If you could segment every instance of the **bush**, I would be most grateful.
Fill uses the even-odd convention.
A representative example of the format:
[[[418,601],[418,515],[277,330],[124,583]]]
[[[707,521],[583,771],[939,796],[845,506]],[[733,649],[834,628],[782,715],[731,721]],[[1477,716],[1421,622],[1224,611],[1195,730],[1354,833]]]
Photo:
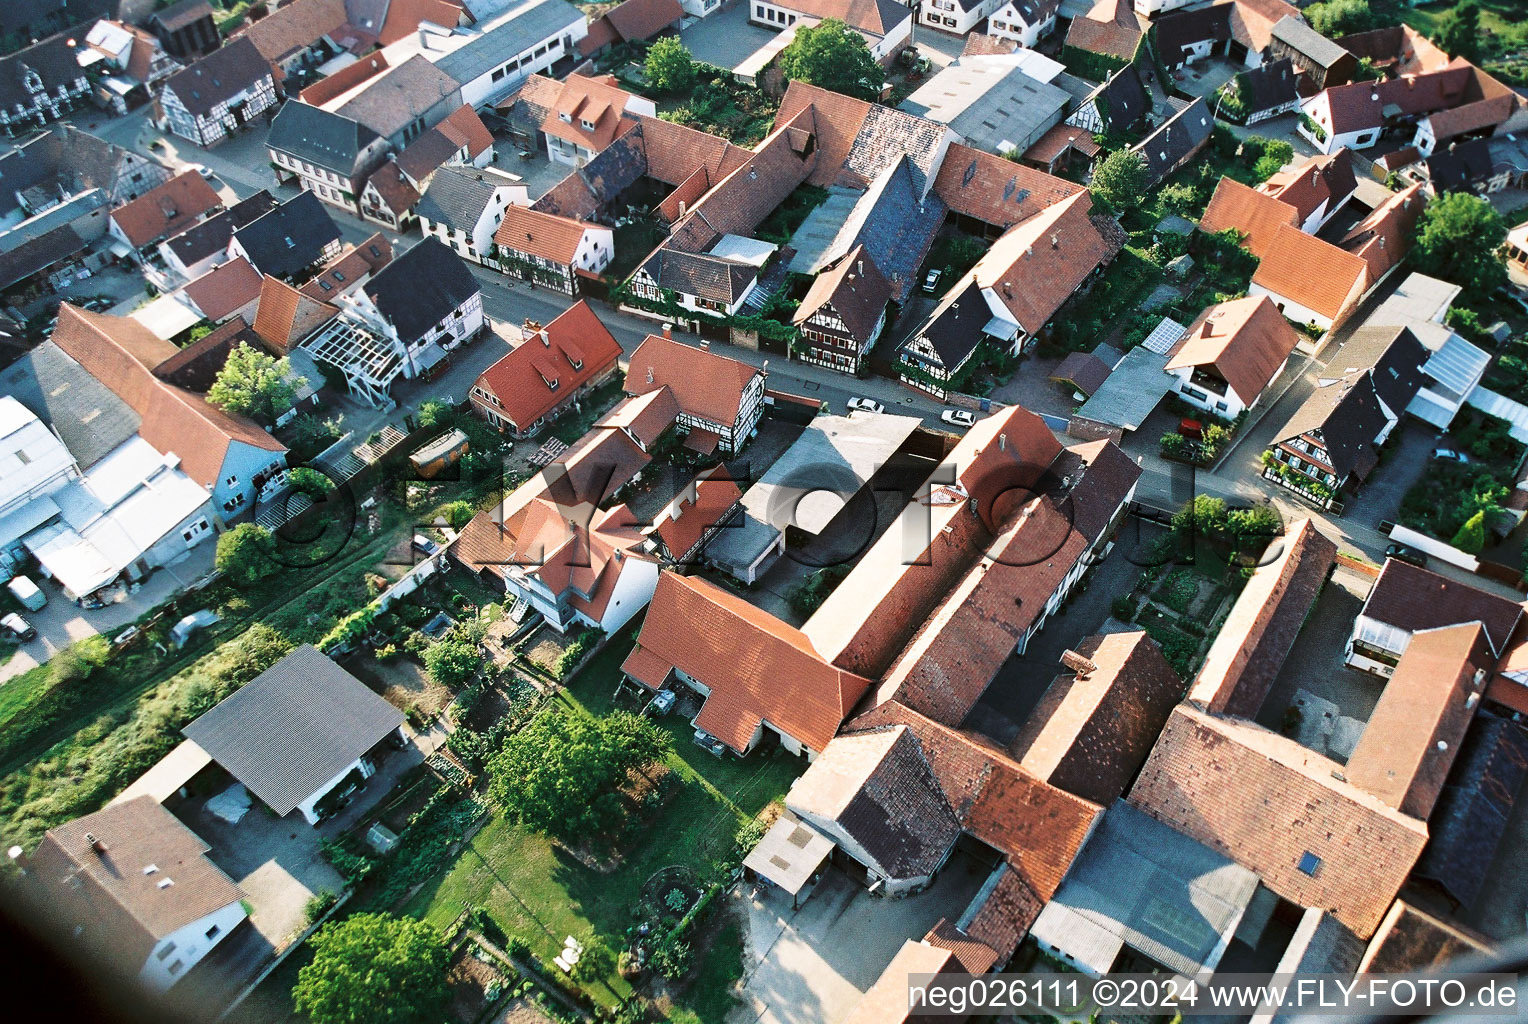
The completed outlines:
[[[1111,601],[1111,614],[1122,622],[1129,623],[1133,621],[1136,608],[1135,601],[1126,595],[1118,595]]]
[[[563,651],[554,667],[554,675],[560,681],[565,680],[577,667],[585,656],[599,641],[603,634],[602,630],[595,628],[583,630]]]
[[[105,637],[96,635],[79,640],[57,652],[49,662],[54,685],[66,685],[85,680],[97,669],[106,664],[110,656],[110,647]]]
[[[275,541],[269,530],[255,523],[243,523],[224,533],[218,538],[214,566],[236,584],[245,586],[253,584],[275,573],[279,567],[275,559]]]
[[[462,640],[452,637],[448,637],[430,646],[424,653],[424,663],[431,676],[435,681],[451,690],[458,690],[474,678],[481,667],[482,661],[476,648]]]
[[[754,818],[743,823],[738,829],[735,836],[735,844],[739,852],[745,856],[755,848],[767,832],[767,827],[760,819]]]
[[[400,652],[399,648],[394,643],[388,643],[378,648],[374,652],[377,662],[386,663],[396,659]]]
[[[675,980],[682,977],[690,971],[694,962],[693,948],[683,938],[669,937],[658,942],[651,953],[651,965],[656,972],[666,979]]]
[[[448,503],[442,510],[442,516],[451,528],[459,531],[465,527],[475,515],[475,510],[469,502],[461,500]]]
[[[329,890],[321,890],[307,901],[305,905],[305,920],[310,926],[322,918],[338,901],[337,895]]]
[[[1481,510],[1472,515],[1457,531],[1452,540],[1452,545],[1468,554],[1479,554],[1485,545],[1485,511]]]
[[[1192,571],[1185,569],[1179,569],[1170,574],[1164,581],[1158,592],[1161,601],[1174,611],[1181,614],[1187,611],[1198,591],[1197,582]]]

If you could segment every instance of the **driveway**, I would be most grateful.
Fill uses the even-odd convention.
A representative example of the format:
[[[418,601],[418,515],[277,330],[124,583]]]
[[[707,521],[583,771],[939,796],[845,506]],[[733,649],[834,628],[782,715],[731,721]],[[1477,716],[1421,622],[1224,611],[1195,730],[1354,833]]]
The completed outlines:
[[[212,571],[216,548],[215,541],[209,538],[171,564],[156,571],[132,593],[125,587],[112,588],[113,602],[99,610],[84,610],[67,598],[57,584],[37,576],[31,577],[48,597],[48,604],[42,610],[25,612],[24,616],[38,631],[38,638],[21,646],[7,663],[0,665],[0,684],[48,661],[59,650],[79,640],[101,633],[110,633],[130,623],[183,590],[186,586]]]
[[[721,9],[681,31],[681,39],[696,60],[730,70],[735,68],[759,49],[773,40],[778,33],[762,26],[750,24],[748,20],[748,3],[733,0]]]
[[[907,939],[920,939],[942,918],[959,918],[990,872],[957,852],[928,890],[908,898],[873,898],[863,887],[835,869],[829,870],[798,912],[777,893],[751,901],[744,890],[729,896],[746,914],[748,922],[742,1004],[729,1018],[729,1024],[837,1024],[881,974]]]
[[[343,812],[313,828],[296,811],[278,819],[258,801],[236,826],[206,812],[204,798],[193,799],[175,810],[178,816],[213,848],[208,856],[235,881],[253,907],[250,919],[256,931],[278,953],[307,925],[306,904],[320,892],[342,893],[346,883],[321,852],[320,840],[337,837],[368,814],[390,795],[399,777],[425,757],[418,743],[412,742],[404,750],[388,752],[374,777]],[[435,741],[426,737],[426,747]]]

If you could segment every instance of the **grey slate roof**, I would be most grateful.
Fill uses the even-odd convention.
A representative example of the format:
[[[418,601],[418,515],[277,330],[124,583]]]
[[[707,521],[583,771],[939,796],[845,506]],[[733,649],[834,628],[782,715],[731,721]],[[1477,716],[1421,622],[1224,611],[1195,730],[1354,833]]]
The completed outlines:
[[[527,0],[520,10],[494,28],[440,59],[435,65],[461,84],[466,84],[506,64],[543,39],[585,22],[585,15],[566,0]]]
[[[415,209],[418,216],[433,223],[441,224],[451,229],[469,232],[474,228],[492,199],[495,189],[501,184],[490,175],[446,165],[436,172]],[[502,183],[508,185],[509,181],[505,178]]]
[[[963,290],[951,289],[931,315],[931,320],[922,331],[911,335],[904,344],[904,348],[909,350],[919,337],[927,337],[939,357],[944,368],[952,372],[975,350],[982,338],[982,329],[993,316],[975,276],[968,276]]]
[[[368,127],[378,135],[391,137],[427,113],[446,98],[459,93],[459,84],[421,54],[417,54],[402,64],[383,73],[339,107],[336,113]]]
[[[403,715],[313,646],[304,644],[184,728],[183,733],[280,816],[289,813],[402,724]]]
[[[118,202],[136,196],[169,179],[171,175],[168,169],[70,125],[56,125],[47,133],[0,157],[0,215],[7,214],[19,206],[18,194],[34,188],[45,190],[55,195],[75,193],[99,187]],[[141,181],[131,181],[133,174],[140,176]]]
[[[1207,141],[1214,127],[1214,120],[1209,108],[1202,98],[1196,98],[1163,123],[1134,148],[1144,159],[1147,167],[1150,184],[1154,186],[1171,173],[1178,165]]]
[[[432,236],[423,240],[398,256],[364,285],[364,290],[381,313],[389,319],[405,343],[412,343],[481,289],[476,279],[463,261],[454,251]]]
[[[114,393],[63,351],[50,339],[37,346],[0,373],[0,391],[12,395],[56,432],[82,469],[87,469],[138,431],[142,418]]]
[[[0,58],[0,106],[10,108],[20,104],[30,109],[33,104],[31,91],[25,87],[24,81],[27,70],[35,72],[40,78],[47,93],[56,98],[60,87],[83,77],[84,73],[77,62],[74,50],[63,33],[44,40],[16,53]]]
[[[198,116],[206,115],[218,104],[226,101],[272,73],[271,68],[249,37],[241,36],[229,41],[200,60],[168,77],[164,88],[173,92],[189,112]]]
[[[758,276],[757,267],[701,253],[695,254],[665,247],[657,250],[642,267],[663,288],[713,301],[732,303],[740,299]]]
[[[1249,115],[1285,106],[1298,98],[1297,75],[1290,58],[1285,57],[1239,73],[1237,77],[1239,95]]]
[[[380,137],[375,131],[353,119],[306,103],[285,103],[272,121],[266,144],[272,149],[332,171],[348,179],[362,170],[359,166],[362,151]]]
[[[227,247],[235,231],[245,226],[274,209],[279,205],[267,190],[261,190],[231,207],[195,225],[164,243],[188,266]]]
[[[1214,966],[1260,884],[1254,873],[1121,800],[1109,807],[1053,899],[1036,921],[1031,934],[1096,968],[1100,962],[1089,953],[1112,960],[1111,950],[1121,941],[1176,972],[1194,976]]]
[[[1349,54],[1345,48],[1322,35],[1305,22],[1291,15],[1285,15],[1272,28],[1272,38],[1282,41],[1324,68],[1329,68]]]
[[[328,243],[340,241],[340,231],[316,195],[303,190],[296,196],[235,232],[234,236],[261,275],[284,277],[295,273],[317,262]]]

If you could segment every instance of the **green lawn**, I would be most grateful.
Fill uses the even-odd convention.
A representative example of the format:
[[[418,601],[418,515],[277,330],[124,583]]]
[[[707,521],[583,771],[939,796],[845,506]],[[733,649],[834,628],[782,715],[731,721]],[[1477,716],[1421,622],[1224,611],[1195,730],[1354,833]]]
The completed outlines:
[[[672,714],[661,723],[675,741],[667,764],[684,781],[641,832],[642,837],[609,873],[591,869],[535,831],[496,817],[480,831],[444,875],[427,885],[404,909],[445,929],[466,906],[484,906],[506,931],[525,940],[542,959],[551,960],[567,935],[593,930],[607,938],[613,949],[623,949],[643,883],[660,867],[686,865],[705,881],[716,878],[716,865],[730,855],[738,826],[781,796],[805,764],[782,753],[744,760],[715,758],[691,742],[692,726]],[[684,1013],[671,1019],[719,1023],[732,1001],[725,989],[740,969],[741,936],[723,923],[716,938],[718,948],[703,961],[702,974],[682,1000]],[[621,663],[632,645],[624,636],[611,643],[581,673],[568,692],[570,713],[608,714]],[[609,1002],[630,992],[624,981],[612,976],[607,987],[595,986],[590,995]]]

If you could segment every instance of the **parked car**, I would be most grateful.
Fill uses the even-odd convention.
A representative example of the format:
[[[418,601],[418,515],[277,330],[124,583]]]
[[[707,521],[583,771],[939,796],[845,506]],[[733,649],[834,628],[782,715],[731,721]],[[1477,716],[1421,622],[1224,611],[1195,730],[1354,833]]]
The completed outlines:
[[[8,588],[11,594],[25,609],[34,611],[39,610],[47,604],[47,597],[35,583],[28,576],[15,576],[8,584]]]
[[[976,421],[974,414],[967,410],[955,409],[944,409],[940,416],[942,422],[955,426],[966,428],[973,426]]]
[[[415,534],[412,539],[412,547],[428,557],[433,557],[440,552],[440,545],[429,538],[421,534]]]
[[[1393,559],[1409,563],[1421,568],[1425,568],[1427,563],[1427,556],[1422,552],[1399,543],[1392,543],[1385,549],[1385,559]]]
[[[1466,454],[1453,448],[1440,446],[1434,449],[1432,456],[1436,460],[1451,461],[1463,464],[1469,464],[1471,460]]]
[[[111,299],[103,297],[96,297],[86,300],[83,304],[83,308],[90,311],[101,312],[111,308],[115,303]]]
[[[943,276],[943,270],[938,268],[929,270],[925,278],[922,285],[923,292],[931,294],[935,292]]]
[[[195,171],[206,180],[210,180],[214,177],[214,173],[211,168],[204,164],[200,163],[189,163],[186,168]]]
[[[27,642],[36,638],[37,634],[35,628],[18,614],[10,613],[0,618],[0,626],[22,642]]]
[[[847,407],[851,410],[858,410],[867,411],[875,413],[883,413],[886,411],[884,405],[867,397],[851,397],[847,403]]]

